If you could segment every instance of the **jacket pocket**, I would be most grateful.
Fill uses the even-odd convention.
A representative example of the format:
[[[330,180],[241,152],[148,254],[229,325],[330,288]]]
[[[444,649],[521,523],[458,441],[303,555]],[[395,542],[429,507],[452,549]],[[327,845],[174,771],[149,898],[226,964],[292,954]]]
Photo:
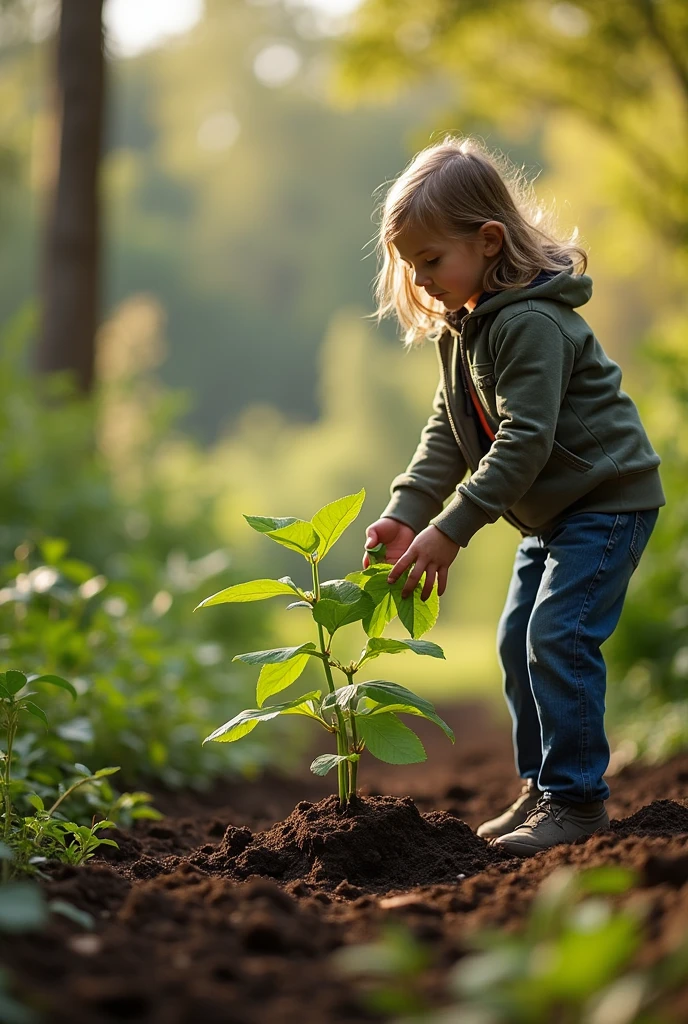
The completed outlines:
[[[580,472],[586,472],[593,469],[593,464],[570,451],[555,440],[553,444],[552,454],[575,469]]]

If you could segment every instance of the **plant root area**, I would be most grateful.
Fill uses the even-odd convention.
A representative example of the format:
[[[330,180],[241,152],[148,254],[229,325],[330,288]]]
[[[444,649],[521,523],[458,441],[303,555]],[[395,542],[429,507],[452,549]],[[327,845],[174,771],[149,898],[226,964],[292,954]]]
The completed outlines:
[[[644,927],[646,939],[633,964],[647,968],[676,946],[688,927],[688,751],[661,765],[633,763],[608,776],[610,829],[525,859],[506,856],[474,833],[479,823],[501,812],[520,793],[521,781],[515,776],[509,726],[486,704],[476,701],[438,709],[457,733],[455,747],[434,735],[434,727],[414,722],[429,751],[427,763],[396,768],[362,757],[360,797],[343,813],[331,791],[337,778],[265,776],[255,781],[220,780],[206,793],[152,790],[163,821],[139,821],[131,831],[109,830],[120,848],[104,847],[83,867],[50,864],[42,886],[48,899],[64,899],[96,919],[92,931],[56,913],[42,932],[0,937],[0,957],[12,976],[11,991],[53,1024],[129,1021],[150,1024],[341,1024],[392,1019],[365,999],[366,982],[343,976],[331,954],[344,946],[375,941],[391,923],[401,923],[428,948],[428,962],[416,990],[431,1007],[445,1004],[447,971],[468,951],[466,940],[473,930],[488,926],[513,933],[522,927],[539,885],[559,866],[625,865],[638,871],[638,885],[611,898],[619,906],[638,900],[649,905]],[[688,1019],[688,992],[680,991],[665,1007],[678,1021]]]

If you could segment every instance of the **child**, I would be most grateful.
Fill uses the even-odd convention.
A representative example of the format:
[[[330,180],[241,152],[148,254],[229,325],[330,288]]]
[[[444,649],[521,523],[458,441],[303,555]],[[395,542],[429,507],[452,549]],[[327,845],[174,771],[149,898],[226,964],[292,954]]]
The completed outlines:
[[[441,375],[432,410],[411,463],[391,484],[389,504],[366,532],[367,548],[384,541],[391,564],[390,584],[413,565],[402,592],[406,599],[426,573],[420,599],[427,600],[437,579],[439,596],[445,591],[449,566],[478,530],[502,517],[521,533],[497,639],[505,695],[512,718],[515,766],[524,783],[520,796],[504,813],[480,826],[477,832],[515,855],[528,856],[608,826],[606,770],[610,751],[604,729],[606,670],[600,647],[617,626],[630,577],[638,564],[665,499],[657,467],[661,463],[644,430],[635,403],[620,388],[621,374],[578,311],[592,295],[586,252],[570,238],[561,241],[520,176],[473,140],[448,137],[420,152],[392,186],[384,204],[378,241],[383,265],[376,282],[377,318],[394,313],[404,329],[407,348],[427,337],[435,343]]]

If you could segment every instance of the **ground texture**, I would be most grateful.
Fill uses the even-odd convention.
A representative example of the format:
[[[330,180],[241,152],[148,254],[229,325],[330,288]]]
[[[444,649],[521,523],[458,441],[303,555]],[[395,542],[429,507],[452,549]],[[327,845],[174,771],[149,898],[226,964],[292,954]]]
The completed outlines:
[[[429,760],[420,766],[394,767],[361,759],[362,796],[350,813],[341,815],[330,793],[336,779],[265,777],[253,783],[225,781],[206,794],[155,792],[157,807],[168,816],[161,822],[141,822],[131,831],[110,833],[120,843],[80,868],[54,865],[44,886],[49,898],[59,897],[92,914],[98,923],[91,933],[56,915],[42,934],[0,939],[0,959],[13,971],[15,990],[55,1024],[127,1021],[154,1024],[347,1024],[384,1019],[361,1003],[360,990],[336,970],[330,954],[343,945],[373,940],[387,921],[402,921],[429,946],[431,963],[420,986],[430,1003],[441,1005],[447,969],[465,952],[464,937],[478,926],[518,929],[541,882],[559,865],[623,864],[638,869],[641,886],[615,899],[649,901],[648,936],[636,963],[650,966],[688,929],[688,751],[659,766],[631,764],[609,778],[611,828],[573,845],[560,846],[525,861],[502,855],[474,834],[474,827],[502,810],[519,793],[508,728],[492,717],[489,705],[475,702],[439,709],[457,733],[454,748],[433,728],[414,721],[426,742]],[[669,1009],[677,1021],[688,1020],[688,991],[673,998]]]

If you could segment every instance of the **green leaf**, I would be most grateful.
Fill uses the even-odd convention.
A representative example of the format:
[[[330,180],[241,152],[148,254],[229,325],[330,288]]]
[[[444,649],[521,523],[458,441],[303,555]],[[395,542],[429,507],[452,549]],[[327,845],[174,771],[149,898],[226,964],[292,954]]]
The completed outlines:
[[[399,684],[383,680],[365,681],[340,688],[333,694],[328,695],[323,702],[323,711],[327,710],[337,702],[341,708],[347,708],[362,697],[376,702],[377,706],[365,711],[370,715],[384,714],[388,712],[399,712],[417,715],[427,719],[440,727],[453,743],[455,738],[452,729],[437,714],[431,702]],[[362,711],[358,708],[358,715],[362,716]]]
[[[45,808],[44,803],[41,797],[37,794],[33,793],[27,797],[28,802],[38,811],[43,811]]]
[[[423,746],[417,735],[400,721],[392,712],[375,716],[357,716],[357,724],[359,733],[371,754],[384,762],[392,764],[403,764],[416,763],[426,760],[426,754]]]
[[[374,607],[371,612],[364,617],[362,623],[364,629],[368,636],[380,637],[387,623],[397,615],[397,609],[393,594],[393,588],[387,582],[387,576],[392,567],[391,565],[370,567],[362,573],[368,577],[363,585],[365,593],[372,599]]]
[[[7,883],[0,888],[0,931],[15,933],[40,929],[45,924],[48,916],[45,903],[41,891],[38,886],[30,882]]]
[[[52,674],[44,674],[36,676],[30,676],[29,681],[32,685],[39,682],[46,682],[65,690],[70,693],[75,701],[78,695],[76,689],[71,683],[59,676]]]
[[[429,700],[416,694],[407,688],[399,684],[385,680],[372,680],[358,682],[355,687],[359,695],[367,696],[380,703],[390,703],[392,700],[413,706],[424,712],[434,712],[434,706]]]
[[[77,584],[81,584],[92,578],[96,575],[94,567],[80,560],[74,559],[62,559],[59,563],[59,570],[61,574],[71,581]]]
[[[99,778],[112,775],[121,770],[119,766],[108,766],[97,770],[94,777]]]
[[[262,707],[267,698],[285,689],[301,675],[309,659],[309,654],[302,654],[281,663],[263,665],[256,685],[256,699],[259,707]]]
[[[439,600],[436,582],[426,602],[421,600],[422,589],[425,581],[425,573],[423,573],[417,586],[408,598],[402,599],[401,594],[401,586],[396,589],[401,580],[397,580],[392,586],[394,590],[394,598],[399,618],[412,637],[417,638],[421,636],[435,625],[439,612]]]
[[[296,585],[290,576],[285,576],[280,578],[278,582],[283,583],[287,585],[298,595],[302,597],[304,595],[304,591]]]
[[[552,998],[554,1002],[568,1003],[572,1001],[580,1002],[598,992],[612,981],[627,965],[641,943],[641,935],[639,924],[631,915],[619,913],[591,929],[568,930],[558,937],[548,969],[539,974],[538,983]],[[576,909],[581,914],[584,904]]]
[[[320,537],[310,522],[291,517],[279,518],[248,516],[243,516],[253,529],[268,536],[280,544],[303,555],[310,561],[310,556],[317,548],[320,542]]]
[[[436,583],[427,601],[423,602],[420,597],[425,578],[424,572],[412,594],[403,599],[401,595],[410,570],[405,570],[394,584],[387,583],[387,577],[392,565],[380,564],[370,568],[377,570],[364,585],[365,592],[371,596],[376,606],[382,607],[372,618],[369,627],[364,620],[363,624],[369,636],[380,636],[385,624],[397,614],[412,637],[418,638],[435,624],[439,611],[439,602]]]
[[[342,579],[329,581],[322,584],[320,590],[320,597],[313,606],[313,616],[316,622],[323,626],[332,634],[342,626],[360,620],[372,611],[372,603],[365,591],[355,584]]]
[[[368,579],[380,575],[388,574],[392,567],[392,564],[381,564],[379,565],[372,565],[364,570],[357,570],[347,574],[344,578],[361,586],[364,586]]]
[[[69,547],[69,542],[63,538],[57,538],[45,537],[37,542],[43,558],[48,565],[53,565],[59,561],[66,553]]]
[[[636,885],[641,884],[639,875],[635,870],[618,865],[602,865],[597,867],[585,869],[580,872],[577,879],[578,886],[581,891],[586,893],[607,894],[615,894],[624,892]]]
[[[444,659],[444,652],[439,645],[424,640],[410,640],[406,641],[384,638],[373,637],[368,640],[358,663],[359,668],[366,662],[384,653],[395,654],[410,650],[417,654]]]
[[[345,496],[322,507],[312,518],[311,522],[321,539],[318,548],[318,562],[322,560],[348,526],[355,520],[359,513],[365,498],[365,490],[363,487],[358,493]]]
[[[252,731],[260,722],[272,719],[313,699],[320,697],[322,691],[316,690],[305,694],[289,702],[256,709],[247,709],[241,712],[233,719],[216,730],[203,740],[203,743],[214,740],[221,742],[233,742],[243,737]]]
[[[383,563],[387,563],[386,550],[386,545],[382,542],[380,542],[372,548],[366,548],[367,556],[368,554],[369,564]]]
[[[342,762],[358,760],[360,755],[356,754],[346,755],[327,754],[316,757],[310,766],[310,770],[315,774],[320,776],[324,776],[333,768]]]
[[[319,700],[317,703],[313,700],[309,700],[292,708],[287,709],[282,713],[285,715],[292,715],[290,714],[301,715],[316,720],[321,726],[328,727],[318,712],[319,708]]]
[[[75,763],[74,767],[78,773],[89,777],[93,774],[88,767],[81,763]]]
[[[437,725],[443,730],[452,743],[455,742],[455,736],[452,729],[449,726],[436,712],[423,711],[412,705],[401,703],[391,703],[389,704],[378,704],[369,711],[370,714],[375,715],[389,712],[410,714],[424,718]],[[360,714],[360,706],[358,710]]]
[[[235,655],[232,660],[236,661],[238,660],[251,665],[259,665],[274,664],[287,661],[302,653],[314,652],[317,657],[320,657],[320,653],[313,642],[308,642],[297,646],[272,649],[268,650],[251,652]]]
[[[226,603],[242,603],[263,600],[285,594],[291,596],[294,592],[292,587],[286,583],[269,579],[260,579],[231,586],[203,600],[194,610],[204,607]]]
[[[337,706],[343,709],[348,709],[351,702],[358,697],[358,688],[360,684],[349,684],[336,689],[334,693],[327,693],[322,702],[321,709],[323,712],[332,710]]]
[[[58,898],[52,900],[48,903],[48,907],[51,912],[60,914],[70,920],[87,930],[92,930],[95,926],[95,919],[91,914],[76,907],[64,900]]]
[[[21,703],[21,707],[42,721],[47,728],[49,724],[47,717],[44,711],[32,701],[24,700]]]
[[[411,596],[403,599],[399,596],[396,602],[396,610],[401,622],[413,637],[420,637],[435,625],[439,611],[439,599],[435,588],[426,602],[421,600],[421,594],[425,580],[425,571],[418,586]]]
[[[14,670],[8,670],[5,674],[4,684],[7,690],[13,695],[23,688],[27,683],[27,678],[22,672]]]

